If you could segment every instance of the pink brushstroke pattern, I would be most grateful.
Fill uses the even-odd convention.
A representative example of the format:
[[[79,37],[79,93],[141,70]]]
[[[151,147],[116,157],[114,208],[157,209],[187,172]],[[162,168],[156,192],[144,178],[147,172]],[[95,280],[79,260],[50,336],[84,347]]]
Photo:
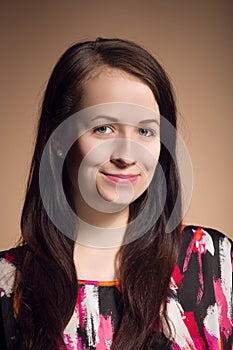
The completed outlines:
[[[80,326],[83,330],[84,328],[84,324],[86,317],[86,312],[85,308],[83,304],[84,304],[85,294],[85,286],[84,286],[79,289],[77,301],[76,305],[78,309],[79,319]]]
[[[222,348],[220,341],[217,338],[217,337],[211,334],[204,328],[204,331],[205,337],[207,341],[209,348],[209,349],[214,350],[221,350]]]
[[[113,328],[111,319],[111,315],[106,318],[102,315],[100,315],[100,324],[98,332],[99,342],[100,343],[96,344],[96,350],[109,350],[112,342],[113,336]]]
[[[194,316],[193,312],[185,312],[184,315],[185,316],[183,319],[186,326],[189,331],[190,334],[196,349],[202,350],[201,349],[205,350],[205,344],[201,336],[200,335],[198,327],[196,322]]]
[[[199,246],[198,241],[201,241],[202,237],[205,235],[201,227],[200,227],[196,229],[193,234],[194,235],[193,238],[190,243],[186,253],[186,256],[183,267],[183,272],[185,272],[187,270],[188,266],[191,256],[192,252],[194,252],[201,251],[202,253],[205,252],[205,248],[204,250],[202,246],[201,249],[198,249],[200,245]]]
[[[73,343],[69,334],[64,334],[64,336],[63,336],[66,346],[67,350],[75,350],[75,349],[72,343]]]
[[[199,286],[197,298],[197,305],[201,300],[203,295],[204,285],[203,275],[202,266],[202,254],[206,254],[206,250],[205,243],[202,241],[205,236],[205,234],[202,229],[200,227],[196,230],[195,230],[193,239],[191,241],[187,250],[186,259],[185,257],[183,268],[183,272],[184,272],[188,269],[188,265],[191,257],[192,252],[194,252],[198,254],[197,258],[199,266],[199,271],[198,275],[199,281]]]
[[[219,311],[220,335],[221,334],[223,334],[227,340],[232,332],[232,325],[231,321],[228,316],[228,307],[226,297],[224,293],[222,288],[222,284],[220,279],[216,280],[218,281],[214,281],[214,289],[216,297],[216,301]]]

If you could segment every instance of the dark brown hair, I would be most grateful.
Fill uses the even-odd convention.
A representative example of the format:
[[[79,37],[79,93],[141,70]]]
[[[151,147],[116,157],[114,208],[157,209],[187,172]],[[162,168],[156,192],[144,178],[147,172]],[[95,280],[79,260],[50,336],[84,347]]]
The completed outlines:
[[[63,342],[63,332],[73,313],[78,293],[76,272],[73,260],[74,241],[61,233],[47,215],[41,199],[39,184],[39,170],[42,154],[48,139],[59,124],[79,109],[80,102],[82,98],[82,84],[98,69],[105,66],[120,69],[139,78],[150,87],[159,106],[161,115],[176,128],[176,108],[172,88],[166,73],[157,60],[144,49],[133,42],[119,39],[106,39],[98,38],[97,40],[78,43],[69,48],[62,56],[56,65],[49,80],[45,93],[38,128],[36,144],[31,166],[21,221],[22,241],[26,253],[19,262],[15,285],[16,291],[15,295],[19,302],[19,310],[17,316],[17,335],[18,349],[56,349],[66,346]],[[119,263],[118,275],[121,283],[123,308],[122,319],[113,339],[112,350],[148,349],[161,341],[161,317],[166,318],[166,300],[170,293],[169,282],[179,253],[181,224],[169,233],[166,232],[166,226],[177,201],[180,203],[179,180],[174,158],[161,141],[161,151],[159,161],[166,179],[167,193],[166,200],[159,218],[151,228],[145,232],[143,221],[148,219],[146,211],[139,229],[144,233],[141,237],[128,244],[122,245],[117,256]],[[154,207],[150,208],[150,215],[156,215],[156,207],[162,202],[156,171],[150,187],[154,192]],[[138,215],[148,199],[148,190],[130,206],[130,221]],[[170,147],[175,150],[176,139],[175,134],[169,138]],[[181,205],[177,205],[175,215],[179,223],[181,216]],[[161,140],[166,137],[166,129],[161,122]],[[47,169],[49,178],[55,176],[52,166]],[[61,203],[56,209],[61,215],[65,215]],[[54,193],[55,197],[59,198],[59,193]],[[132,229],[126,235],[133,234]]]

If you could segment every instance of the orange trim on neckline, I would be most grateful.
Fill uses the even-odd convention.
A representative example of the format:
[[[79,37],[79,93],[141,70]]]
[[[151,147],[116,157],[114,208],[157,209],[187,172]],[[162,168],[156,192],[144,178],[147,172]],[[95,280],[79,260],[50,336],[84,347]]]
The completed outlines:
[[[120,285],[120,281],[119,280],[111,281],[102,281],[90,280],[82,279],[78,279],[78,284],[87,285],[105,286],[115,286]]]

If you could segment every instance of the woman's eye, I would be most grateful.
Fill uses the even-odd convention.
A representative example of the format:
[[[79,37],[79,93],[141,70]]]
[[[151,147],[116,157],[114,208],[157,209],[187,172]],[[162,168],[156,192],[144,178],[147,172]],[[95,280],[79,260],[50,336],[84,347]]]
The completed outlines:
[[[108,126],[101,126],[94,129],[95,134],[96,133],[101,134],[108,134],[112,132],[112,129]]]
[[[139,129],[139,133],[142,137],[143,136],[147,137],[155,135],[155,132],[153,130],[144,128],[140,128],[142,129]]]

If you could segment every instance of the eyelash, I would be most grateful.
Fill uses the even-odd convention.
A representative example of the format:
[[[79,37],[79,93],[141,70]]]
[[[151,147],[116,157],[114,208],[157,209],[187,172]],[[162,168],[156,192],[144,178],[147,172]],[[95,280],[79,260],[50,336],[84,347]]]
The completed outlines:
[[[147,131],[147,134],[149,131],[150,135],[144,136],[146,135],[141,135],[141,134],[139,135],[147,137],[154,136],[155,136],[155,131],[151,129],[145,128],[140,128],[139,131],[142,130]]]
[[[145,128],[139,128],[139,132],[140,136],[147,137],[155,136],[156,134],[156,133],[153,129]],[[109,132],[101,132],[100,130],[101,128],[110,129],[112,132],[113,130],[113,128],[108,125],[102,125],[98,127],[96,127],[93,131],[93,132],[98,134],[101,135],[105,135],[111,133]],[[141,135],[140,132],[141,130],[149,132],[149,135]]]
[[[96,127],[93,131],[95,132],[93,133],[98,133],[102,135],[103,134],[107,134],[104,132],[100,132],[101,127],[102,128],[106,128],[107,130],[107,128],[111,130],[112,131],[113,131],[112,128],[107,125],[103,125]]]

